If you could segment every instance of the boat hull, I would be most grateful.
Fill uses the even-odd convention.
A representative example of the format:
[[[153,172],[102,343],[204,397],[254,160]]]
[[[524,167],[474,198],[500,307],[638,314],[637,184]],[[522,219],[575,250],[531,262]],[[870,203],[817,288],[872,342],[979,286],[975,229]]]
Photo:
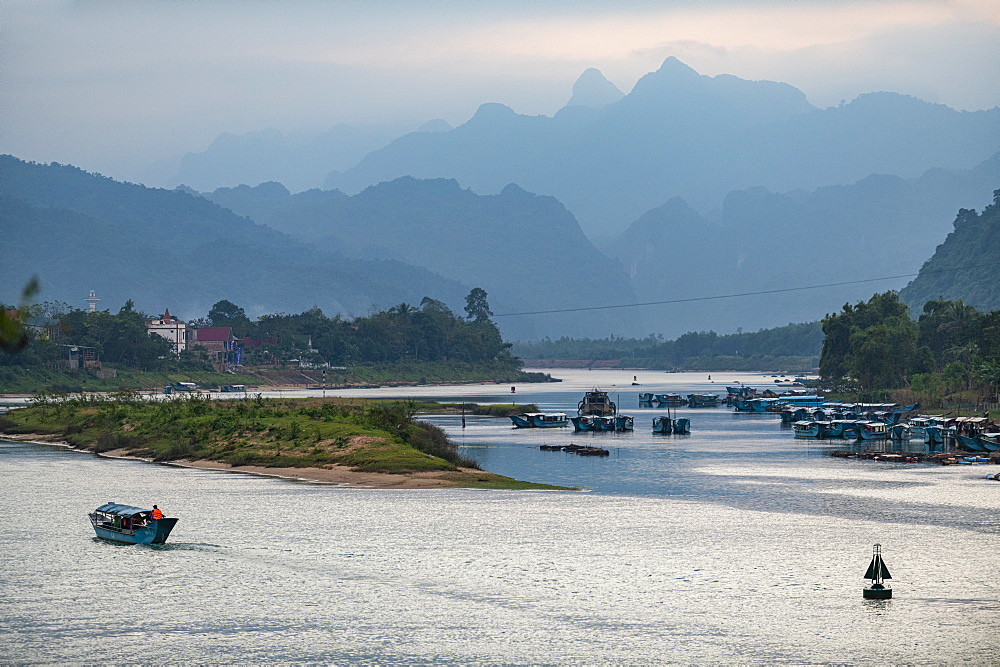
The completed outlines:
[[[147,525],[134,531],[117,530],[113,528],[108,528],[99,523],[92,522],[97,537],[109,541],[130,544],[160,544],[165,543],[170,533],[177,522],[178,518],[164,518],[151,522]]]

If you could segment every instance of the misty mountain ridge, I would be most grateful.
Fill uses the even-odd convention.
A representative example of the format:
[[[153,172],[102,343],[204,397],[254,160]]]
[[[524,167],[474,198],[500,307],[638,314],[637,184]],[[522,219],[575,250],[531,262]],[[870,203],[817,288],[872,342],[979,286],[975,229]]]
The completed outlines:
[[[470,287],[400,262],[359,260],[321,250],[236,214],[199,196],[123,183],[68,166],[27,163],[10,156],[0,156],[0,238],[0,284],[15,291],[36,273],[42,281],[41,299],[79,304],[90,288],[102,298],[102,307],[115,308],[132,298],[140,309],[159,314],[165,306],[187,318],[203,316],[214,302],[226,298],[239,304],[254,316],[276,312],[300,312],[317,305],[329,314],[358,315],[404,302],[417,303],[426,295],[460,308]],[[16,293],[6,293],[7,300],[16,299]]]
[[[220,134],[204,152],[184,154],[175,172],[164,185],[171,187],[186,185],[198,191],[208,191],[221,187],[277,181],[296,191],[320,187],[329,173],[348,169],[353,166],[367,153],[388,143],[401,132],[399,128],[359,128],[344,124],[339,124],[324,132],[285,134],[274,128],[237,135],[229,133]],[[438,119],[427,122],[415,131],[429,133],[449,131],[451,127],[446,121]]]
[[[496,195],[479,195],[450,179],[402,178],[372,186],[351,197],[339,191],[313,190],[293,195],[277,183],[219,189],[205,196],[216,203],[324,249],[360,259],[391,258],[430,270],[448,279],[485,288],[495,313],[556,309],[604,303],[629,303],[635,298],[625,272],[587,239],[572,214],[554,197],[534,195],[511,183]],[[634,313],[614,314],[599,312],[582,319],[575,315],[553,314],[538,318],[498,318],[501,328],[524,339],[559,333],[578,336],[590,331],[635,335],[639,330]]]
[[[572,91],[572,96],[566,105],[567,107],[582,106],[597,109],[620,100],[624,97],[624,93],[610,81],[596,68],[587,68],[574,84]]]
[[[1000,157],[999,153],[971,170],[932,169],[913,179],[874,174],[850,185],[777,193],[759,187],[729,193],[716,220],[709,221],[677,197],[641,216],[610,245],[611,251],[625,265],[640,303],[681,298],[775,290],[915,273],[949,232],[949,222],[960,208],[990,202],[992,192],[1000,183]],[[868,299],[873,292],[904,287],[906,276],[891,280],[670,305],[644,310],[644,320],[669,337],[690,330],[731,331],[737,324],[748,330],[814,320],[837,310],[844,302]]]
[[[728,192],[759,186],[775,191],[808,190],[835,184],[850,184],[875,172],[913,178],[934,167],[968,169],[988,158],[1000,147],[1000,109],[966,113],[894,93],[869,93],[839,107],[815,109],[802,92],[784,83],[745,80],[731,75],[704,76],[672,57],[657,70],[642,77],[628,95],[597,109],[569,105],[551,117],[522,115],[499,103],[483,104],[467,122],[446,133],[406,135],[364,157],[354,168],[327,177],[324,187],[354,193],[370,185],[406,175],[422,178],[452,178],[480,193],[497,193],[511,181],[530,191],[554,195],[574,212],[588,236],[595,237],[622,230],[630,221],[674,196],[682,197],[698,210],[718,209]]]

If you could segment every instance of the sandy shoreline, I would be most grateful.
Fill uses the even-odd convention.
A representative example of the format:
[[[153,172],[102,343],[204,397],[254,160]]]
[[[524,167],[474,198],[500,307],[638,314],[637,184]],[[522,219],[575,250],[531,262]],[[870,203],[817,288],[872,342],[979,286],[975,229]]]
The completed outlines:
[[[431,489],[456,488],[462,486],[452,478],[456,473],[452,471],[441,471],[399,474],[357,472],[346,466],[333,465],[322,468],[273,468],[254,466],[232,466],[220,462],[179,460],[159,463],[170,466],[224,471],[331,485],[349,488],[384,489]],[[125,450],[116,450],[100,453],[74,448],[67,442],[56,436],[36,434],[5,435],[0,433],[0,438],[68,448],[78,452],[92,454],[100,457],[140,461],[154,463],[151,459],[127,455]],[[490,474],[479,470],[459,468],[459,473]]]

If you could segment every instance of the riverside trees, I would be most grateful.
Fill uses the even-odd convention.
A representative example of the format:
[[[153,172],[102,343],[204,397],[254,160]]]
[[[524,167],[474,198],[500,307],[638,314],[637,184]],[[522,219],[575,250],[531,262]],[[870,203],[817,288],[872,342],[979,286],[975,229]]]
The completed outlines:
[[[820,362],[820,374],[829,384],[844,386],[854,383],[863,391],[911,387],[915,392],[929,396],[976,388],[994,397],[1000,387],[1000,310],[984,314],[962,302],[939,299],[926,302],[922,313],[915,322],[895,291],[876,294],[868,301],[845,305],[841,313],[828,315],[822,322],[824,339]]]

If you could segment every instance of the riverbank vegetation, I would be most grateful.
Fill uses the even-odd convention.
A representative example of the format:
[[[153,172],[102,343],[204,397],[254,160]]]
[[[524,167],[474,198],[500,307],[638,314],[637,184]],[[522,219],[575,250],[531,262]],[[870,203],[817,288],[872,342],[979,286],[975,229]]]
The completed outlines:
[[[155,389],[174,382],[194,382],[209,389],[229,384],[244,384],[252,387],[294,384],[341,386],[377,384],[416,384],[476,382],[531,382],[552,380],[540,374],[526,374],[493,322],[484,290],[473,289],[467,298],[466,317],[457,316],[441,302],[426,297],[418,308],[402,303],[385,311],[358,318],[327,317],[318,308],[294,315],[279,313],[251,320],[240,307],[226,300],[216,303],[205,318],[186,323],[192,327],[230,327],[237,341],[223,359],[195,344],[176,355],[167,339],[149,332],[145,323],[154,318],[136,310],[130,300],[115,314],[108,311],[89,312],[53,302],[10,310],[14,317],[4,316],[13,340],[24,341],[0,356],[0,393],[107,391],[126,389]],[[80,368],[86,350],[87,368]]]
[[[107,396],[36,396],[26,408],[13,410],[0,418],[0,433],[45,435],[58,438],[74,447],[98,453],[109,452],[156,461],[211,461],[233,466],[256,466],[268,468],[329,468],[342,465],[356,472],[400,474],[440,472],[451,485],[497,488],[556,488],[513,480],[479,470],[477,462],[461,456],[439,427],[415,420],[416,402],[331,399],[266,399],[258,395],[236,400],[211,400],[198,394],[165,400],[150,400],[129,390]]]
[[[561,338],[557,340],[546,339],[539,342],[520,342],[513,345],[512,351],[529,366],[542,360],[549,364],[570,361],[616,360],[619,366],[662,370],[747,371],[810,370],[817,366],[823,338],[820,322],[811,322],[749,332],[720,335],[713,332],[689,332],[673,340],[665,340],[660,336],[652,335],[642,339],[611,337],[603,339],[585,339]]]
[[[926,407],[986,410],[996,409],[1000,390],[1000,311],[983,313],[959,300],[936,299],[926,302],[919,317],[915,321],[895,291],[874,295],[869,301],[845,305],[840,313],[828,315],[822,322],[824,339],[819,371],[825,384],[847,396],[855,395],[864,400],[880,400],[891,395],[906,403],[918,401]]]

